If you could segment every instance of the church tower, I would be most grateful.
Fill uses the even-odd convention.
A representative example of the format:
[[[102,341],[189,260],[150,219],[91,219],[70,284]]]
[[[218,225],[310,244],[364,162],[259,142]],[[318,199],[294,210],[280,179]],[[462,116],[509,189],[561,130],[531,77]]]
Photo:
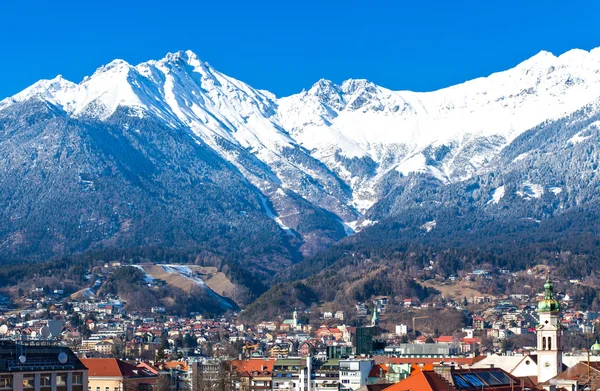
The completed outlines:
[[[560,307],[559,303],[554,296],[554,290],[549,273],[547,279],[544,285],[544,298],[538,304],[537,311],[539,315],[539,323],[537,327],[537,346],[538,382],[544,382],[556,376],[562,372],[562,361],[561,328],[559,316],[560,314]]]
[[[371,327],[375,327],[379,326],[379,318],[378,309],[377,305],[374,305],[372,318],[371,321]]]
[[[298,317],[298,313],[296,309],[295,309],[293,313],[293,329],[296,330],[298,329],[299,324]]]

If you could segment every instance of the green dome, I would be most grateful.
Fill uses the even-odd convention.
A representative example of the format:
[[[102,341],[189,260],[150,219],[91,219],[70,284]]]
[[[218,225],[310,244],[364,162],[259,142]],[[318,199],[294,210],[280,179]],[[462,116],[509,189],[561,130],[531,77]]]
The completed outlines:
[[[537,308],[537,312],[555,312],[560,310],[560,306],[559,302],[555,299],[553,291],[553,285],[548,274],[546,282],[544,285],[544,299],[539,302]]]
[[[539,312],[555,312],[560,310],[560,305],[557,300],[553,299],[549,300],[543,300],[538,303],[537,310]]]
[[[600,345],[596,339],[596,342],[592,345],[591,350],[594,351],[600,351]]]

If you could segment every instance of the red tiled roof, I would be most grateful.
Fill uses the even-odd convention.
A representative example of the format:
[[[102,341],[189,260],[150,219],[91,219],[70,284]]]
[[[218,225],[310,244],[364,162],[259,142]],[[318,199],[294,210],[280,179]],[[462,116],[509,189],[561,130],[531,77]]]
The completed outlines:
[[[375,378],[384,377],[385,375],[388,371],[387,365],[383,364],[375,364],[372,368],[368,376],[369,377]]]
[[[188,370],[188,366],[186,362],[171,361],[169,362],[164,362],[162,365],[164,370],[165,369],[177,369],[178,366],[180,370],[186,371]]]
[[[92,377],[96,376],[101,377],[139,377],[152,376],[151,374],[144,371],[143,369],[114,358],[82,358],[81,361],[89,370],[89,376]]]
[[[263,372],[265,371],[272,372],[275,361],[275,359],[262,359],[254,359],[240,360],[233,360],[231,363],[232,368],[239,373]]]
[[[441,336],[436,339],[436,341],[439,343],[449,343],[453,342],[454,339],[453,336]]]

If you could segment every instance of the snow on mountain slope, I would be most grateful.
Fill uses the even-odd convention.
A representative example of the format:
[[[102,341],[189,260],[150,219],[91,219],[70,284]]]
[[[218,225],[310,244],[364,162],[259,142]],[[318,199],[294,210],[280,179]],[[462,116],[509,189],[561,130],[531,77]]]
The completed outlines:
[[[351,197],[349,188],[333,173],[296,143],[284,129],[276,117],[277,105],[272,94],[256,90],[244,83],[224,75],[198,59],[193,52],[169,53],[165,58],[133,66],[119,59],[98,69],[91,77],[87,77],[78,85],[59,78],[48,81],[41,81],[13,97],[0,102],[0,110],[16,102],[23,102],[29,99],[42,99],[60,107],[73,117],[89,117],[106,122],[121,107],[127,108],[134,117],[154,117],[173,129],[188,129],[193,142],[207,145],[232,164],[265,196],[270,200],[272,205],[265,204],[265,213],[281,225],[293,229],[306,230],[318,225],[293,217],[287,219],[279,216],[311,215],[316,214],[333,226],[335,241],[345,234],[341,220],[355,220],[358,215],[348,201]],[[321,208],[334,214],[328,215],[316,210],[312,214],[307,211]]]
[[[600,97],[600,48],[591,51],[573,50],[557,57],[547,52],[542,52],[511,69],[433,92],[392,91],[365,80],[348,80],[339,85],[322,79],[306,92],[278,99],[270,92],[257,90],[216,70],[189,51],[168,54],[165,58],[133,66],[119,59],[99,69],[77,85],[60,77],[41,81],[12,97],[0,102],[0,110],[14,103],[34,98],[52,102],[74,117],[88,116],[105,121],[120,107],[128,107],[133,116],[154,116],[172,128],[188,128],[195,141],[208,145],[230,162],[269,199],[273,206],[266,205],[264,211],[284,226],[294,230],[301,225],[296,217],[308,203],[331,212],[345,222],[351,222],[385,195],[394,178],[418,172],[434,177],[442,184],[467,179],[484,167],[508,144],[525,131],[547,120],[561,117]]]
[[[340,86],[326,80],[320,80],[310,90],[279,100],[279,117],[282,123],[299,144],[310,150],[312,154],[341,175],[355,190],[374,185],[394,167],[404,174],[411,172],[426,172],[447,183],[468,178],[521,133],[549,119],[559,118],[580,108],[600,96],[600,48],[591,51],[573,50],[557,57],[547,52],[542,52],[509,70],[433,92],[418,93],[407,91],[391,91],[364,80],[347,80]],[[345,165],[339,155],[349,159],[357,158],[370,159],[377,163],[378,169],[372,181],[356,181],[344,169]]]

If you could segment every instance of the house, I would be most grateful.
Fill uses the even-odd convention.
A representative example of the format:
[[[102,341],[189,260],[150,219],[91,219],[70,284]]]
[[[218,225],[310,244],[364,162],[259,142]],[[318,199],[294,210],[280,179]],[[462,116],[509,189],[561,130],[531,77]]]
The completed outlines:
[[[572,390],[581,390],[586,389],[597,390],[600,386],[600,362],[589,362],[589,366],[587,362],[579,362],[572,367],[561,373],[555,377],[539,385],[541,385],[548,389],[553,384],[557,389]]]
[[[234,381],[239,383],[239,386],[236,385],[236,389],[251,391],[270,390],[272,386],[273,370],[275,359],[251,359],[247,360],[233,360],[231,363],[232,374]]]
[[[438,366],[431,370],[419,370],[415,371],[407,378],[391,386],[384,389],[384,391],[436,391],[459,390],[498,391],[524,391],[526,387],[522,380],[515,377],[500,369],[459,369],[449,366]]]
[[[298,349],[298,355],[302,357],[311,356],[315,354],[315,346],[313,341],[305,341],[300,344],[300,345]]]
[[[269,351],[269,355],[272,357],[287,357],[290,353],[292,349],[292,345],[289,343],[278,343],[273,346]]]
[[[473,329],[476,330],[484,330],[485,327],[484,320],[483,318],[479,316],[475,316],[474,318],[473,316]]]
[[[88,390],[93,391],[156,391],[158,376],[145,368],[139,368],[135,366],[114,358],[90,358],[80,360],[88,369]]]
[[[454,343],[454,337],[452,336],[441,336],[437,338],[434,338],[434,341],[439,344],[450,344]]]
[[[331,327],[331,328],[325,325],[323,325],[317,330],[316,330],[315,334],[317,338],[332,338],[336,340],[342,340],[343,338],[343,334],[344,334],[339,328],[335,327]]]
[[[113,348],[114,344],[110,341],[108,340],[104,340],[94,345],[94,350],[99,353],[105,355],[111,354],[113,352]]]

